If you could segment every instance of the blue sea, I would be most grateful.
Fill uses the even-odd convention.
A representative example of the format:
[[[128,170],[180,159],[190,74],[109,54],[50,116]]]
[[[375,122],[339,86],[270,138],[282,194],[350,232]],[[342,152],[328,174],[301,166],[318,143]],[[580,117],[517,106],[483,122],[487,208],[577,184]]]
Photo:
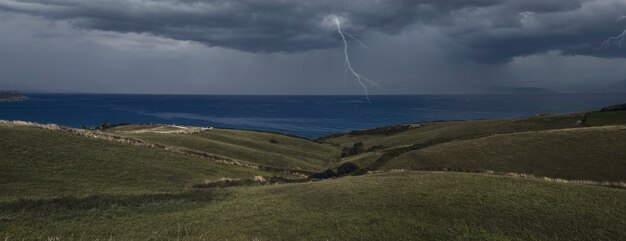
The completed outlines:
[[[370,104],[361,96],[242,96],[194,95],[121,95],[99,94],[28,94],[29,100],[22,102],[0,103],[0,119],[9,120],[20,120],[43,123],[54,123],[72,127],[87,126],[95,126],[105,122],[112,123],[158,123],[258,130],[281,132],[310,138],[314,138],[333,133],[391,125],[428,121],[452,120],[488,119],[518,117],[544,113],[561,113],[594,110],[610,105],[626,102],[626,94],[564,94],[547,93],[541,94],[453,95],[377,96],[372,96]]]

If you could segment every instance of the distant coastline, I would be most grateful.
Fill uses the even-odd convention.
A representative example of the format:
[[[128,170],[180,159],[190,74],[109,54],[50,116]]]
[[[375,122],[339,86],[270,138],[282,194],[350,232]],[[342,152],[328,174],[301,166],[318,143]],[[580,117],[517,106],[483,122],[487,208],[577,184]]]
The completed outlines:
[[[42,123],[54,123],[65,126],[77,128],[81,126],[94,127],[106,123],[157,123],[193,126],[240,129],[286,133],[312,139],[333,134],[406,123],[451,120],[497,119],[530,116],[540,113],[562,113],[577,112],[601,108],[618,103],[626,103],[626,94],[564,94],[560,93],[532,94],[452,95],[378,96],[371,96],[372,104],[368,104],[363,96],[227,96],[193,95],[75,94],[46,94],[28,91],[18,93],[29,97],[27,101],[0,103],[0,119],[19,120]]]
[[[0,91],[0,102],[18,102],[23,101],[29,99],[28,97],[23,95],[18,92],[12,91]]]

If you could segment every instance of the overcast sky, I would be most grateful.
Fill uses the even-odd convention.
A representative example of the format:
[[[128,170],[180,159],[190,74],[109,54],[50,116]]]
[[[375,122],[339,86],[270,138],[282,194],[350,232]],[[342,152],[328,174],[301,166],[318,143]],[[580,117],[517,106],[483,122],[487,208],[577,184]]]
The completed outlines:
[[[332,19],[340,19],[344,31],[361,40],[367,48],[353,40],[348,43],[353,68],[377,83],[378,87],[370,85],[370,92],[376,94],[412,94],[473,93],[490,91],[497,87],[536,87],[562,91],[615,91],[618,82],[626,80],[626,42],[616,39],[603,45],[604,40],[621,35],[626,26],[626,0],[244,0],[0,0],[0,88],[60,92],[236,94],[359,94],[363,91],[355,79],[344,80],[344,65],[343,44]]]

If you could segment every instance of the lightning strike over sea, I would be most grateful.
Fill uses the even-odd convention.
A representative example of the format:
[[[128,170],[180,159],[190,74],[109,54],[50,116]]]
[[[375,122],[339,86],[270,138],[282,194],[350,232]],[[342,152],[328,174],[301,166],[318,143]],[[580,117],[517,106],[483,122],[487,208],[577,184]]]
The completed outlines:
[[[353,69],[352,64],[349,57],[348,46],[348,42],[346,36],[354,40],[360,44],[363,48],[368,48],[364,43],[350,34],[343,31],[342,29],[341,22],[338,17],[333,17],[333,21],[337,28],[337,31],[341,38],[343,42],[344,46],[345,63],[346,72],[349,71],[363,88],[365,96],[368,102],[371,103],[369,95],[368,87],[364,81],[369,83],[374,86],[379,86],[375,83],[364,76],[360,74]],[[344,77],[345,79],[345,74]]]

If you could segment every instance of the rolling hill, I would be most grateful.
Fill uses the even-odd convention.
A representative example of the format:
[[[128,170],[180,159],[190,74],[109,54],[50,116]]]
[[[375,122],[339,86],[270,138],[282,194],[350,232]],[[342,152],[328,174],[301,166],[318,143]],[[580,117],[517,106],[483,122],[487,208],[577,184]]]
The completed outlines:
[[[622,240],[626,235],[626,172],[626,125],[620,125],[622,112],[598,112],[557,115],[544,115],[518,119],[436,122],[387,127],[335,135],[314,141],[275,133],[162,125],[125,125],[97,130],[83,130],[47,125],[0,121],[0,239],[8,240]],[[338,167],[346,163],[354,163],[362,169],[350,175],[325,180],[309,179],[301,175]],[[258,181],[273,176],[279,176],[299,183],[280,184]],[[225,188],[214,183],[233,183]],[[612,185],[598,186],[606,181]],[[590,180],[569,182],[560,180]]]
[[[573,113],[575,114],[555,115],[542,115],[525,118],[515,119],[487,120],[463,121],[451,121],[418,123],[409,125],[385,127],[375,129],[358,131],[342,134],[337,134],[321,138],[318,140],[324,142],[347,148],[351,147],[356,143],[360,142],[364,144],[364,149],[382,149],[426,143],[441,143],[453,140],[476,138],[498,134],[502,134],[526,131],[533,131],[554,129],[584,127],[581,123],[585,116],[585,113]]]
[[[626,182],[626,172],[622,171],[626,163],[626,124],[626,111],[598,111],[583,113],[540,115],[526,118],[512,119],[418,123],[409,125],[384,127],[370,130],[354,131],[349,133],[332,135],[319,140],[342,148],[344,155],[340,163],[352,162],[369,171],[400,169],[417,170],[446,170],[450,171],[511,173],[572,180],[602,182],[610,182],[614,185],[624,186]]]
[[[0,234],[15,240],[29,240],[57,238],[61,240],[270,240],[618,240],[626,235],[626,205],[623,201],[626,197],[624,190],[573,184],[565,184],[507,177],[456,173],[406,172],[378,174],[309,183],[194,191],[168,196],[98,196],[81,199],[42,200],[31,202],[0,203]]]
[[[132,125],[130,126],[123,126],[107,129],[108,134],[121,136],[140,140],[150,143],[155,143],[190,150],[213,154],[247,162],[281,168],[314,171],[318,171],[339,160],[340,156],[340,150],[330,145],[317,143],[303,138],[274,133],[225,129],[210,129],[188,134],[182,134],[174,132],[162,131],[164,127],[160,125]]]
[[[619,182],[626,182],[626,176],[626,126],[607,126],[600,127],[538,131],[496,135],[474,139],[453,141],[410,151],[386,162],[380,169],[405,169],[428,170],[445,169],[471,171],[488,171],[522,173],[531,174],[538,176],[574,180],[583,180]]]
[[[218,164],[207,160],[179,155],[147,148],[78,136],[73,134],[58,130],[52,130],[31,126],[0,124],[0,184],[0,201],[22,198],[41,198],[103,194],[136,194],[180,191],[196,183],[224,178],[249,178],[257,175],[270,176],[278,174],[238,166]]]

